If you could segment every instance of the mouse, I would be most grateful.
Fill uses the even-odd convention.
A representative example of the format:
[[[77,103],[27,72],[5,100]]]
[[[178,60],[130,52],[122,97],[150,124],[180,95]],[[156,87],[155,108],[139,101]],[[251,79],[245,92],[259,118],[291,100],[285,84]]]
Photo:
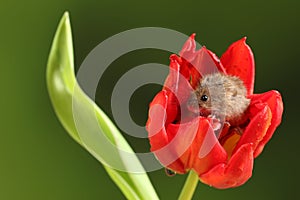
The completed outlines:
[[[188,110],[192,112],[201,116],[215,118],[223,120],[233,125],[237,123],[250,104],[250,99],[247,98],[247,91],[243,81],[238,77],[217,72],[219,73],[208,74],[203,76],[200,80],[195,89],[190,96],[187,105]]]

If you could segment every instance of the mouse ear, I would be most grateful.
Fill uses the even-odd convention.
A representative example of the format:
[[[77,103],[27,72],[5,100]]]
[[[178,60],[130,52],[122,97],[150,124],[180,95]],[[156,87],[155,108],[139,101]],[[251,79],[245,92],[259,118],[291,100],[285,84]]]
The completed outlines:
[[[232,96],[232,97],[236,97],[238,92],[237,93],[237,89],[233,89]]]

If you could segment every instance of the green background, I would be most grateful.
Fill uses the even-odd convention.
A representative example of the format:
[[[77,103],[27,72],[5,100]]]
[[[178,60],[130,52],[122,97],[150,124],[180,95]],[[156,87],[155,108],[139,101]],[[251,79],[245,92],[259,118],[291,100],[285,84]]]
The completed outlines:
[[[246,35],[255,55],[256,63],[256,73],[255,92],[260,93],[274,88],[282,92],[285,108],[282,125],[278,128],[262,155],[255,160],[255,166],[252,178],[242,187],[225,190],[217,190],[199,183],[194,199],[299,199],[299,147],[300,135],[297,123],[299,112],[299,67],[300,1],[295,0],[279,1],[193,1],[164,2],[156,1],[48,1],[2,1],[0,5],[0,97],[1,113],[0,124],[0,200],[33,199],[77,200],[86,199],[124,199],[123,195],[109,178],[98,161],[90,155],[70,138],[57,119],[51,106],[46,87],[45,74],[47,59],[54,34],[61,16],[66,9],[70,12],[74,40],[76,68],[78,68],[85,57],[94,47],[107,38],[122,31],[133,28],[151,26],[170,28],[186,34],[197,33],[197,41],[206,46],[220,56],[231,43]],[[109,85],[98,95],[97,102],[110,116],[110,93],[117,78],[111,79],[111,75],[118,76],[135,65],[151,62],[168,63],[169,53],[156,50],[142,50],[123,56],[115,62],[106,74],[108,78],[104,78],[103,84]],[[161,199],[176,199],[185,180],[185,175],[178,175],[172,178],[165,176],[164,171],[150,172],[150,177]],[[132,96],[131,113],[137,123],[143,124],[147,116],[147,106],[154,94],[160,89],[156,86],[144,86]],[[146,140],[127,138],[137,151],[146,151],[149,147]]]

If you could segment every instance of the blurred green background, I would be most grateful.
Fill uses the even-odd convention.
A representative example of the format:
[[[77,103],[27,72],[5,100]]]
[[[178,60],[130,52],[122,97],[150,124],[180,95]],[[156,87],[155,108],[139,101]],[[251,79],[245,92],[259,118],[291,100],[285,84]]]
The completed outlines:
[[[34,200],[43,199],[47,200],[118,199],[124,199],[123,195],[109,178],[98,161],[90,155],[70,138],[57,119],[51,106],[46,87],[45,74],[47,59],[55,30],[64,11],[68,9],[70,13],[74,39],[76,68],[78,68],[85,57],[94,47],[107,38],[122,31],[136,27],[153,26],[169,28],[186,34],[197,33],[197,41],[206,46],[220,56],[230,44],[244,36],[248,37],[248,43],[254,51],[256,62],[256,73],[255,92],[259,93],[275,88],[282,93],[285,106],[285,110],[282,124],[277,130],[262,155],[256,159],[253,176],[244,186],[235,189],[217,190],[199,183],[194,199],[299,199],[299,148],[300,134],[297,125],[300,98],[299,91],[299,77],[300,13],[300,0],[272,1],[177,1],[166,2],[158,1],[73,1],[28,1],[0,1],[0,60],[1,118],[0,134],[0,200],[30,199]],[[117,78],[112,79],[111,75],[119,76],[135,65],[151,62],[168,63],[169,53],[156,50],[141,50],[123,56],[111,65],[102,83],[108,85],[98,96],[97,102],[111,117],[111,112],[109,104],[111,91]],[[171,178],[164,175],[164,171],[150,172],[150,177],[161,199],[176,199],[187,176],[179,175]],[[132,97],[131,114],[137,123],[142,124],[146,122],[148,104],[160,87],[151,85],[140,88]],[[146,151],[149,147],[147,140],[126,137],[137,151]]]

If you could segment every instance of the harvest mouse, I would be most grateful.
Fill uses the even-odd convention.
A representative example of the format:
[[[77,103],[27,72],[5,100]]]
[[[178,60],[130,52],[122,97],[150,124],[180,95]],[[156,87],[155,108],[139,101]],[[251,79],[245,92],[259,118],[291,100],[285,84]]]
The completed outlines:
[[[242,80],[235,76],[226,75],[221,73],[214,73],[203,76],[199,83],[188,101],[188,109],[194,113],[198,114],[202,116],[208,116],[213,118],[222,119],[231,124],[233,124],[239,120],[244,112],[250,104],[250,100],[246,97],[247,91]]]

